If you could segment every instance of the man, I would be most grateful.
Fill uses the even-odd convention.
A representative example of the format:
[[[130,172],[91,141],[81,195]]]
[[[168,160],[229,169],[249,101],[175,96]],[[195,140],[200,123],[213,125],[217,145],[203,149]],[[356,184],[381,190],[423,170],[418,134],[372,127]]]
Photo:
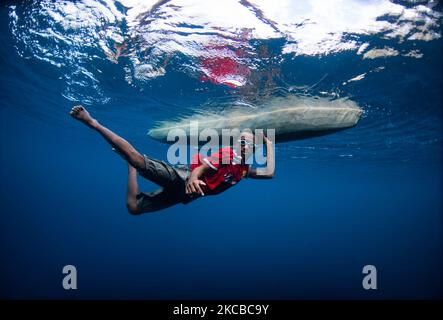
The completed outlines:
[[[274,174],[274,156],[272,142],[264,136],[267,149],[267,167],[255,169],[246,164],[246,160],[252,153],[254,149],[254,136],[248,132],[241,133],[233,148],[229,147],[222,148],[217,152],[206,158],[197,154],[190,167],[183,168],[173,167],[165,162],[150,158],[140,153],[125,140],[99,123],[96,119],[92,118],[88,111],[83,106],[76,106],[71,109],[70,115],[100,133],[121,156],[128,162],[128,178],[127,197],[126,201],[128,210],[131,214],[138,214],[157,211],[179,203],[186,204],[204,195],[213,195],[223,192],[240,181],[244,177],[260,179],[272,178]],[[138,192],[137,172],[145,178],[159,185],[160,189],[151,193]]]

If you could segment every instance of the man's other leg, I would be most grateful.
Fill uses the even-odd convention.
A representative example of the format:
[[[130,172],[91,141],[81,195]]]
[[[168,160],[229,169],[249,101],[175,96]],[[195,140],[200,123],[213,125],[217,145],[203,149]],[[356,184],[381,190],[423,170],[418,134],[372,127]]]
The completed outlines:
[[[128,180],[126,204],[129,213],[135,215],[140,215],[138,214],[153,212],[165,209],[181,202],[176,195],[177,192],[169,189],[161,188],[156,191],[148,193],[143,192],[139,192],[137,180],[137,170],[129,164],[128,167]]]
[[[127,186],[126,205],[129,213],[136,215],[141,213],[139,207],[138,209],[137,200],[137,195],[139,192],[137,178],[137,171],[134,167],[129,164],[128,165],[128,184]]]

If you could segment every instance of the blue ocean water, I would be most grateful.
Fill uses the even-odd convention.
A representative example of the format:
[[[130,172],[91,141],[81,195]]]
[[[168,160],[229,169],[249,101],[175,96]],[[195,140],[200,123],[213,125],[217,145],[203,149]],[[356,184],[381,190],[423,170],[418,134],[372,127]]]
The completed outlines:
[[[200,2],[166,1],[150,6],[127,1],[30,2],[25,4],[2,4],[0,10],[0,80],[2,208],[0,218],[0,294],[1,298],[102,299],[404,299],[442,298],[442,264],[442,74],[441,5],[433,5],[433,1],[370,1],[360,10],[361,1],[349,1],[348,7],[323,8],[311,1],[298,2],[288,16],[273,11],[260,1],[226,2],[241,14],[242,27],[234,28]],[[131,217],[125,207],[127,166],[98,134],[72,120],[68,113],[72,106],[81,102],[97,119],[132,143],[140,151],[158,159],[166,159],[168,146],[150,139],[145,133],[158,121],[171,119],[195,112],[238,105],[258,107],[265,99],[295,95],[306,97],[350,98],[361,106],[365,113],[356,127],[326,136],[276,145],[276,178],[263,181],[246,180],[220,195],[177,206],[158,213]],[[62,289],[62,267],[71,264],[78,268],[78,290]],[[363,290],[364,265],[375,265],[378,277],[378,290]],[[238,73],[217,77],[216,67],[205,65],[205,60],[236,64]],[[337,15],[336,24],[319,24],[324,10]],[[156,185],[140,178],[141,190],[151,191]],[[369,16],[355,17],[356,11]]]

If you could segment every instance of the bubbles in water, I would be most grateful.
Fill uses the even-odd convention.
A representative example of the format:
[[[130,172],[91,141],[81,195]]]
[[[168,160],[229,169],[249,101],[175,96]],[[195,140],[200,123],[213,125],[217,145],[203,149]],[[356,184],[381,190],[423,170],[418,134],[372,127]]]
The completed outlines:
[[[281,63],[284,57],[326,55],[348,50],[355,50],[365,58],[393,57],[400,54],[397,49],[380,47],[360,38],[370,35],[378,35],[384,39],[392,39],[400,43],[406,41],[429,41],[440,37],[439,28],[441,13],[433,9],[433,2],[413,2],[408,6],[386,1],[315,1],[311,0],[295,1],[281,1],[278,6],[269,1],[259,0],[245,2],[234,0],[222,1],[175,0],[169,1],[111,0],[57,1],[34,1],[31,5],[9,7],[10,24],[18,52],[22,57],[39,59],[60,69],[66,82],[64,96],[71,100],[100,102],[104,103],[108,100],[101,84],[99,71],[92,68],[94,64],[117,63],[125,75],[121,78],[129,84],[142,83],[165,75],[174,57],[183,57],[174,67],[175,71],[188,73],[193,77],[213,84],[236,88],[247,85],[253,75],[251,71],[267,61],[266,53],[258,46],[254,46],[252,39],[284,39],[279,54]],[[423,55],[418,49],[408,52],[402,52],[403,56],[419,58]],[[92,92],[84,97],[84,90],[87,86]]]

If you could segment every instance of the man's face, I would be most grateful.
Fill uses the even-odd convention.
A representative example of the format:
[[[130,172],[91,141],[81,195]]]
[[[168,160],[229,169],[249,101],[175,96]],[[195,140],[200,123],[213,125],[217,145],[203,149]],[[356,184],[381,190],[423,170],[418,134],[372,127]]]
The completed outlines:
[[[254,136],[252,133],[246,132],[242,132],[238,140],[237,139],[236,149],[240,151],[242,159],[246,159],[253,153],[254,149]]]

